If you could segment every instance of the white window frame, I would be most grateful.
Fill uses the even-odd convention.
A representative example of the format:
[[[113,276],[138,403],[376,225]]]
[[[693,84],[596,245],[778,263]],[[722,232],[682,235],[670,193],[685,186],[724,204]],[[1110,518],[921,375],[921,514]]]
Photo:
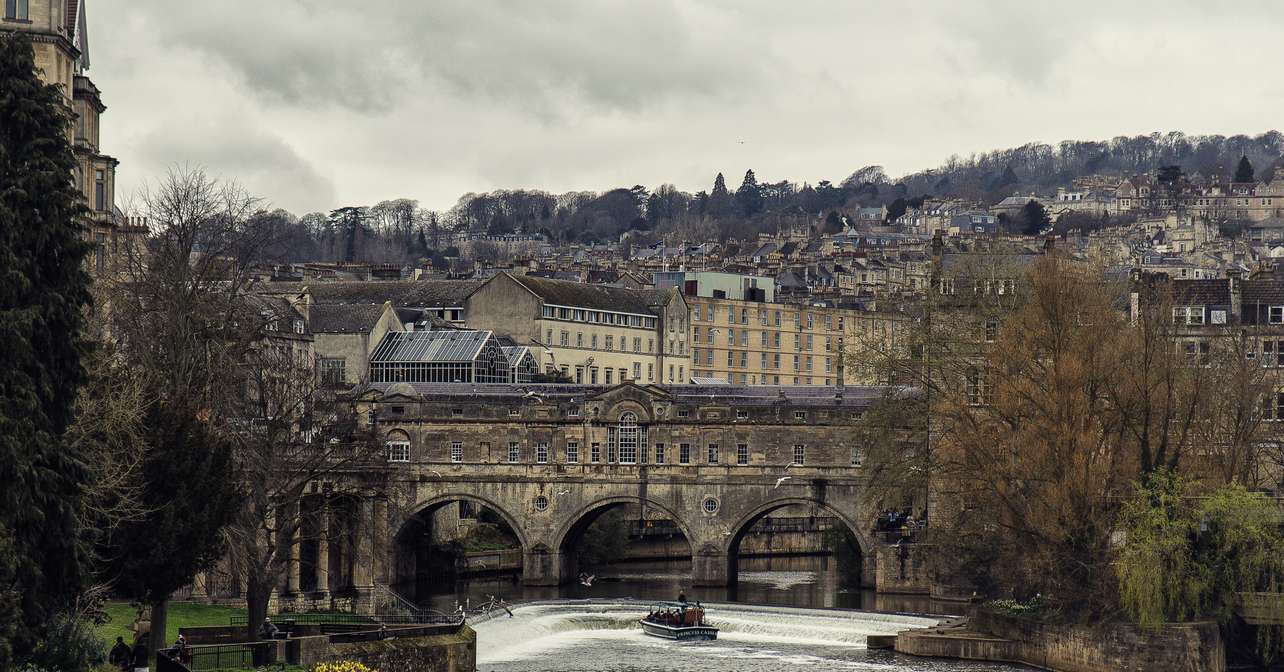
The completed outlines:
[[[579,462],[579,445],[578,441],[568,441],[566,444],[566,463],[575,464]]]
[[[402,440],[386,441],[388,461],[391,462],[406,463],[410,461],[410,442]]]
[[[463,460],[463,453],[462,442],[458,441],[452,441],[450,445],[450,458],[452,463],[461,463]]]

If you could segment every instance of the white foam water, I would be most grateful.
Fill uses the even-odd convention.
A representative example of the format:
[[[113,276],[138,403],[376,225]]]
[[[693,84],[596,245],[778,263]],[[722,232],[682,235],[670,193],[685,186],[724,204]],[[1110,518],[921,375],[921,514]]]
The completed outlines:
[[[606,670],[617,671],[670,670],[777,670],[785,667],[818,670],[987,670],[1014,669],[998,666],[928,662],[922,666],[885,651],[867,651],[867,636],[874,634],[891,634],[904,629],[936,625],[937,618],[882,613],[707,603],[709,622],[720,629],[718,640],[710,642],[673,642],[646,636],[637,623],[650,607],[646,602],[621,600],[535,603],[514,607],[512,618],[503,613],[472,624],[478,635],[477,660],[479,670]]]

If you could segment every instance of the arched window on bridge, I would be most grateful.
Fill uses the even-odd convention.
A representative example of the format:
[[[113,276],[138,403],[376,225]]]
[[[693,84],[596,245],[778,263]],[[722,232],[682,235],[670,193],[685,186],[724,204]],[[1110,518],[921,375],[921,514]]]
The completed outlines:
[[[620,464],[638,464],[640,452],[641,447],[646,445],[646,429],[638,425],[638,416],[632,412],[625,412],[619,416],[618,425],[614,430]]]

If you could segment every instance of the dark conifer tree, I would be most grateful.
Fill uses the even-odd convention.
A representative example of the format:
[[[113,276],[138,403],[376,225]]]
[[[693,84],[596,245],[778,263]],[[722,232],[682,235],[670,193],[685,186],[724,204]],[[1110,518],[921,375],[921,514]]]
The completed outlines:
[[[1234,177],[1234,182],[1254,182],[1255,172],[1253,167],[1247,156],[1241,156]]]
[[[709,195],[707,209],[710,216],[717,218],[727,216],[731,214],[733,205],[731,196],[726,186],[722,173],[718,173],[712,190]]]
[[[751,217],[763,210],[763,197],[754,172],[750,169],[746,173],[742,183],[735,195],[735,200],[742,216]]]
[[[18,619],[1,628],[9,641],[0,641],[0,669],[10,669],[12,659],[27,656],[52,614],[65,607],[81,588],[85,561],[79,512],[86,472],[82,461],[60,438],[73,420],[76,394],[85,377],[81,362],[88,345],[81,332],[89,299],[89,278],[83,266],[88,249],[80,222],[83,206],[71,178],[76,166],[67,137],[68,120],[60,90],[42,83],[36,76],[31,44],[24,36],[0,34],[0,345],[0,499],[0,547],[12,551],[0,569],[0,603],[18,607],[0,617]]]

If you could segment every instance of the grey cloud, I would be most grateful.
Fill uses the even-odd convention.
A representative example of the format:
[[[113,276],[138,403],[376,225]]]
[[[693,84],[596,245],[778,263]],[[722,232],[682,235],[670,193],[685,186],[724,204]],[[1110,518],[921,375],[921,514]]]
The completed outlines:
[[[218,119],[213,121],[161,125],[140,140],[137,150],[138,165],[130,167],[132,171],[146,170],[156,176],[178,162],[200,167],[216,178],[237,181],[252,194],[265,200],[264,204],[302,212],[319,203],[332,203],[336,197],[333,184],[280,137],[260,129],[248,128],[230,119]]]
[[[162,36],[169,47],[195,50],[234,69],[250,89],[287,104],[338,105],[368,112],[398,104],[420,92],[442,90],[471,98],[529,106],[533,112],[554,113],[570,105],[591,105],[619,111],[644,108],[675,96],[721,96],[743,91],[771,68],[755,58],[762,45],[738,38],[752,31],[728,32],[732,19],[726,16],[723,26],[693,25],[688,15],[696,5],[599,2],[583,0],[568,3],[441,1],[433,2],[329,3],[310,0],[225,0],[215,3],[198,3],[175,14]]]

